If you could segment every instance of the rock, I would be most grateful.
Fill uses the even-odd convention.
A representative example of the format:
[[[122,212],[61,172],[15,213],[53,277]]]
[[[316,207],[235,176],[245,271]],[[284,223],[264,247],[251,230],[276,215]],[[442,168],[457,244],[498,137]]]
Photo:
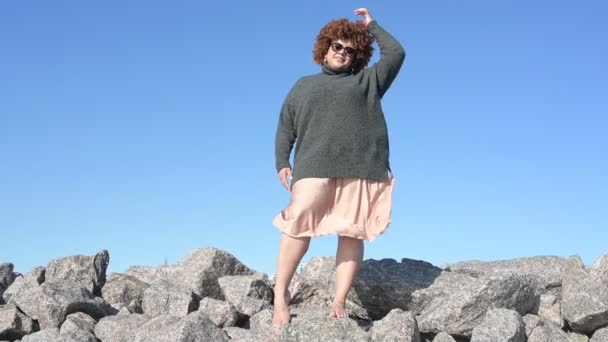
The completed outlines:
[[[16,293],[26,286],[36,286],[42,284],[45,280],[45,268],[38,266],[33,269],[32,271],[27,273],[23,276],[20,275],[16,277],[12,284],[7,288],[2,297],[3,297],[5,302],[10,302],[10,298]]]
[[[608,254],[603,254],[605,255],[600,256],[594,263],[592,267],[596,274],[604,284],[608,285]]]
[[[571,342],[568,334],[563,331],[556,326],[551,324],[543,325],[536,327],[532,332],[529,338],[528,337],[528,342]]]
[[[540,296],[540,305],[538,311],[538,315],[547,321],[552,323],[561,328],[564,324],[564,320],[561,316],[561,306],[556,296],[549,294],[544,294]]]
[[[525,328],[521,317],[519,313],[512,310],[499,308],[497,309],[491,309],[487,311],[483,320],[480,324],[473,329],[472,334],[471,342],[526,342]]]
[[[567,264],[567,260],[563,258],[555,256],[534,256],[514,259],[510,260],[502,260],[486,262],[480,261],[466,261],[453,264],[444,269],[448,271],[465,274],[478,278],[484,275],[503,275],[512,274],[525,275],[528,279],[532,280],[532,284],[539,293],[550,293],[559,296],[560,288],[562,284],[562,274],[565,269]]]
[[[377,260],[371,259],[363,261],[362,265],[353,284],[353,288],[371,318],[375,320],[382,318],[390,311],[396,307],[406,311],[411,309],[411,296],[414,291],[429,287],[441,273],[441,268],[434,266],[428,262],[403,258],[400,263],[393,259],[385,259]]]
[[[573,342],[589,342],[589,337],[583,334],[581,334],[574,332],[570,332],[569,335],[570,341]]]
[[[117,273],[113,273],[108,278],[102,290],[102,296],[106,302],[107,302],[117,309],[131,305],[132,310],[137,310],[137,307],[142,305],[137,305],[137,303],[142,303],[144,291],[149,287],[149,284],[129,275]]]
[[[65,342],[58,339],[59,335],[59,328],[48,328],[23,337],[21,342]]]
[[[250,329],[245,329],[243,328],[230,326],[223,329],[227,334],[230,338],[230,341],[247,342],[261,342]]]
[[[313,257],[306,265],[301,273],[302,279],[296,293],[292,293],[291,307],[312,308],[318,308],[327,311],[334,298],[336,285],[335,282],[335,257]],[[345,308],[351,317],[369,320],[371,319],[367,311],[364,307],[355,290],[352,287],[347,296],[345,304]]]
[[[604,327],[595,331],[591,337],[590,342],[607,342],[608,340],[608,327]]]
[[[202,342],[207,341],[211,342],[228,341],[229,337],[223,330],[218,327],[202,312],[196,311],[182,318],[168,315],[157,316],[141,326],[138,330],[135,337],[134,342],[146,342],[150,341],[161,342]]]
[[[440,333],[436,335],[432,341],[433,342],[456,342],[456,340],[448,334],[445,332],[440,332]]]
[[[218,279],[219,285],[223,291],[223,295],[227,300],[240,313],[247,316],[251,316],[260,311],[271,307],[273,299],[273,293],[270,287],[270,282],[266,274],[260,273],[256,273],[252,275],[225,276]]]
[[[86,342],[97,342],[97,338],[94,334],[94,330],[96,323],[95,319],[83,313],[79,312],[68,315],[60,328],[60,333],[58,337],[60,341]]]
[[[220,301],[209,297],[206,297],[201,300],[199,307],[199,310],[207,314],[207,315],[219,328],[234,326],[237,321],[238,317],[238,313],[235,307],[229,303],[224,301]]]
[[[251,329],[261,341],[299,342],[318,341],[369,341],[370,337],[365,331],[359,327],[356,321],[350,318],[339,318],[331,317],[324,311],[307,308],[292,308],[293,316],[291,322],[283,325],[279,328],[275,330],[271,328],[272,320],[272,312],[269,308],[254,315],[250,320]]]
[[[67,315],[74,312],[84,312],[97,319],[109,314],[113,313],[112,308],[99,297],[95,297],[85,288],[78,283],[70,281],[47,281],[39,286],[26,287],[13,296],[11,300],[28,316],[38,321],[41,329],[54,328],[59,327]]]
[[[543,325],[542,319],[538,316],[533,314],[527,314],[522,317],[522,318],[525,328],[526,337],[529,338],[534,328]]]
[[[370,333],[371,340],[372,342],[379,341],[412,342],[420,342],[420,334],[418,330],[416,319],[412,313],[397,308],[392,310],[380,320],[373,323]]]
[[[142,307],[144,314],[151,316],[155,316],[167,314],[181,317],[185,316],[194,311],[198,310],[198,301],[194,295],[193,292],[170,281],[161,279],[152,284],[144,291],[143,296]]]
[[[209,297],[220,300],[224,300],[222,292],[218,283],[218,278],[229,275],[250,275],[256,273],[243,264],[236,258],[232,255],[216,248],[208,247],[195,250],[188,254],[182,261],[170,266],[163,266],[159,268],[141,267],[129,267],[125,273],[146,282],[151,283],[161,279],[167,280],[185,287],[194,292],[199,300],[205,297]]]
[[[595,272],[586,270],[579,256],[572,256],[564,273],[561,308],[562,315],[569,323],[573,330],[590,333],[599,328],[608,324],[608,285],[603,282],[600,275]]]
[[[128,315],[122,315],[108,316],[101,319],[96,325],[94,331],[95,335],[103,342],[130,342],[134,340],[136,333],[140,327],[150,320],[150,317],[139,314],[130,314]]]
[[[503,276],[489,275],[477,278],[464,274],[449,272],[443,272],[429,288],[414,292],[413,299],[415,310],[420,313],[417,318],[420,331],[426,333],[432,333],[445,332],[456,337],[470,338],[473,328],[481,323],[482,318],[487,310],[493,308],[502,308],[515,310],[521,315],[529,312],[535,301],[534,289],[525,275],[509,274]]]
[[[0,304],[3,304],[3,294],[6,289],[13,283],[18,274],[14,272],[13,273],[14,267],[13,263],[8,263],[0,263]]]
[[[14,304],[8,304],[0,309],[0,340],[13,340],[22,338],[25,335],[30,334],[39,329],[38,328],[37,324],[31,319],[18,310]]]
[[[104,285],[106,281],[106,270],[109,263],[109,254],[107,250],[103,250],[92,256],[76,255],[53,260],[49,262],[46,268],[46,281],[53,281],[55,280],[76,282],[93,294],[97,296],[101,296],[101,289]]]

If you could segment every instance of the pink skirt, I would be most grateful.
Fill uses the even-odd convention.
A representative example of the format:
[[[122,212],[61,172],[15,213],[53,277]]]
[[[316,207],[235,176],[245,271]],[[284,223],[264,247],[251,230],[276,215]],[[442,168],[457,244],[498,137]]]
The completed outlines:
[[[395,177],[389,171],[389,180],[384,181],[354,178],[302,178],[293,185],[290,202],[273,220],[273,225],[286,234],[293,237],[304,237],[328,235],[346,236],[366,240],[373,241],[388,228],[391,220],[392,196],[395,181]]]

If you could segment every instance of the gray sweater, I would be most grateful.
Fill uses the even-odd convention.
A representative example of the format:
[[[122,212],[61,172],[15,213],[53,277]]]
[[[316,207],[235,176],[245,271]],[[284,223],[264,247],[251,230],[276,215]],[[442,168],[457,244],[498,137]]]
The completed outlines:
[[[281,109],[275,141],[276,172],[286,167],[291,167],[289,159],[292,148],[295,142],[295,149],[292,185],[300,179],[310,177],[332,178],[337,177],[347,177],[382,180],[388,179],[389,161],[389,145],[387,128],[380,101],[397,75],[405,58],[405,52],[400,43],[373,20],[367,26],[368,32],[374,36],[380,49],[380,60],[374,65],[355,74],[349,71],[338,72],[323,65],[321,73],[300,78],[289,92]]]

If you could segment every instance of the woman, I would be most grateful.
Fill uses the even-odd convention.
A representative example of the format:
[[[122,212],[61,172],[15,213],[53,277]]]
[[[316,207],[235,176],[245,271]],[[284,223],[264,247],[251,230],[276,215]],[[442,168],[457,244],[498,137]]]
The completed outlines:
[[[363,259],[363,240],[372,241],[387,228],[390,222],[391,201],[394,179],[389,166],[389,149],[387,129],[380,101],[398,73],[405,58],[404,48],[374,20],[366,8],[355,9],[355,14],[366,18],[363,22],[352,23],[346,19],[334,20],[324,26],[317,37],[313,52],[314,62],[322,66],[322,73],[300,78],[289,92],[281,110],[275,141],[276,167],[281,182],[291,193],[291,202],[273,219],[273,224],[282,231],[276,273],[273,326],[290,322],[288,286],[298,265],[308,248],[311,236],[334,234],[339,238],[336,259],[336,292],[329,311],[330,316],[340,318],[348,317],[345,307],[346,297]],[[374,37],[380,47],[381,59],[370,68],[365,69],[372,55]],[[293,175],[289,161],[290,153],[296,140]],[[287,181],[287,177],[291,177],[291,186]]]

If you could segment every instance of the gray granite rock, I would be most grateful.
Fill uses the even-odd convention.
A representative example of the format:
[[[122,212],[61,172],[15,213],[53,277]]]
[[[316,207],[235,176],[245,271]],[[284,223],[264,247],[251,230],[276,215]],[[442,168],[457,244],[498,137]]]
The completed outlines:
[[[608,327],[604,327],[595,331],[591,337],[590,342],[608,342]]]
[[[357,342],[362,341],[370,341],[370,335],[365,330],[359,327],[356,321],[350,318],[337,318],[328,316],[327,312],[321,310],[308,308],[292,308],[292,321],[276,329],[272,329],[272,311],[268,309],[262,311],[251,317],[250,322],[251,329],[261,341],[300,342],[319,341],[317,342],[351,341]]]
[[[599,328],[608,324],[608,285],[603,282],[600,275],[593,271],[585,269],[581,259],[577,256],[572,256],[564,273],[563,288],[561,307],[562,316],[566,319],[574,330],[584,332],[590,333]]]
[[[182,318],[168,315],[163,315],[155,317],[144,324],[137,331],[134,342],[147,342],[151,341],[160,342],[213,342],[228,341],[229,338],[225,331],[216,326],[203,312],[197,311]]]
[[[45,280],[45,268],[40,266],[34,268],[31,272],[29,272],[24,275],[19,275],[15,278],[13,282],[4,292],[2,296],[5,302],[10,302],[10,298],[16,293],[26,286],[36,286],[42,284]]]
[[[569,332],[568,334],[571,342],[588,342],[590,341],[588,336],[584,334],[575,332]]]
[[[528,342],[572,342],[567,334],[558,327],[552,324],[544,324],[534,328],[528,339]]]
[[[522,317],[522,318],[525,328],[526,337],[529,338],[532,332],[535,328],[544,324],[542,320],[539,316],[532,314],[527,314]]]
[[[0,308],[0,339],[13,340],[22,338],[25,335],[30,334],[39,329],[38,328],[37,324],[30,318],[25,315],[13,304],[9,304]]]
[[[79,284],[93,294],[97,296],[101,296],[101,289],[104,285],[106,281],[106,270],[109,263],[109,254],[107,250],[102,250],[95,255],[89,256],[79,255],[69,256],[52,260],[47,264],[45,276],[47,281],[72,281]]]
[[[380,320],[374,322],[372,327],[369,332],[370,337],[372,342],[390,341],[399,342],[420,342],[420,337],[415,316],[410,312],[396,308],[392,310]]]
[[[595,272],[597,277],[601,278],[600,279],[603,283],[608,285],[608,254],[601,255],[594,263],[592,267],[592,268]]]
[[[415,312],[419,314],[417,318],[420,331],[426,333],[433,333],[446,332],[456,337],[470,338],[473,328],[481,323],[482,318],[487,310],[493,308],[503,308],[515,310],[521,315],[530,311],[536,301],[534,288],[527,276],[518,274],[494,275],[488,275],[477,278],[468,275],[451,272],[443,272],[429,288],[414,292],[413,297]]]
[[[209,297],[204,297],[200,302],[199,306],[199,310],[207,314],[210,319],[220,328],[234,326],[237,321],[239,317],[238,313],[235,307],[228,302],[224,301],[220,301]]]
[[[155,316],[167,314],[181,317],[185,316],[194,311],[198,310],[199,301],[196,298],[193,292],[186,288],[178,285],[170,281],[161,279],[153,283],[144,291],[142,305],[143,313],[149,316]]]
[[[4,304],[3,298],[3,294],[6,289],[13,283],[18,274],[14,272],[14,266],[12,263],[4,262],[0,264],[0,304]]]
[[[564,321],[561,315],[561,305],[557,297],[551,294],[542,294],[540,297],[540,304],[538,310],[538,316],[542,317],[545,320],[554,324],[560,328],[564,326]]]
[[[97,342],[97,338],[94,334],[94,329],[97,321],[85,313],[77,312],[67,316],[60,328],[60,334],[58,338],[62,341],[68,342]]]
[[[353,284],[353,288],[371,318],[375,320],[382,318],[390,311],[396,307],[406,311],[411,309],[411,296],[414,291],[429,287],[441,273],[441,268],[434,266],[428,262],[403,258],[400,262],[389,258],[378,260],[371,259],[364,260]]]
[[[108,316],[101,319],[99,321],[95,326],[94,333],[102,342],[132,342],[135,338],[135,336],[139,328],[151,319],[151,317],[139,314],[129,314],[127,315],[122,315]]]
[[[451,336],[445,332],[441,332],[437,334],[432,341],[433,342],[456,342],[456,340]]]
[[[498,308],[496,309],[491,309],[487,311],[482,322],[473,329],[470,342],[526,342],[525,328],[521,317],[519,313],[513,310]]]
[[[247,316],[251,316],[262,310],[270,308],[273,300],[273,292],[270,286],[270,282],[266,274],[262,273],[257,273],[250,275],[225,276],[219,278],[218,282],[227,301],[240,313]]]
[[[99,297],[95,297],[85,288],[78,283],[71,281],[56,281],[46,281],[42,285],[38,286],[25,287],[13,296],[11,300],[28,316],[38,321],[41,329],[54,328],[59,327],[67,315],[74,312],[83,312],[88,314],[96,319],[112,313],[112,308]]]
[[[458,273],[467,274],[478,278],[484,275],[501,275],[512,274],[525,275],[532,281],[532,285],[537,289],[539,293],[550,293],[559,296],[560,290],[562,283],[562,276],[567,264],[567,260],[563,258],[555,256],[535,256],[506,260],[502,260],[486,262],[482,261],[464,261],[449,265],[445,270]]]
[[[102,289],[102,297],[115,308],[120,309],[123,307],[131,305],[131,308],[135,311],[137,311],[137,303],[142,303],[144,291],[149,287],[149,284],[129,275],[118,273],[112,273],[107,279],[106,283]]]
[[[182,260],[173,265],[163,266],[158,268],[146,267],[131,267],[127,269],[126,274],[131,275],[145,282],[150,283],[155,282],[160,279],[164,279],[185,287],[194,292],[199,300],[205,297],[209,297],[221,300],[225,299],[219,286],[217,279],[223,276],[230,275],[248,275],[256,273],[230,254],[217,248],[207,247],[192,251]]]
[[[58,339],[59,335],[59,329],[55,327],[46,329],[24,336],[21,340],[21,342],[65,342]]]
[[[244,329],[244,328],[229,326],[231,327],[224,327],[223,329],[227,334],[230,338],[230,341],[247,342],[264,342],[257,338],[255,334],[249,329]]]
[[[335,257],[314,257],[306,264],[301,273],[302,279],[298,288],[297,292],[293,293],[291,303],[293,307],[310,308],[312,309],[317,308],[327,311],[334,298],[336,285],[335,280]],[[371,320],[370,316],[364,307],[355,289],[352,287],[347,296],[345,304],[345,308],[350,317]]]

